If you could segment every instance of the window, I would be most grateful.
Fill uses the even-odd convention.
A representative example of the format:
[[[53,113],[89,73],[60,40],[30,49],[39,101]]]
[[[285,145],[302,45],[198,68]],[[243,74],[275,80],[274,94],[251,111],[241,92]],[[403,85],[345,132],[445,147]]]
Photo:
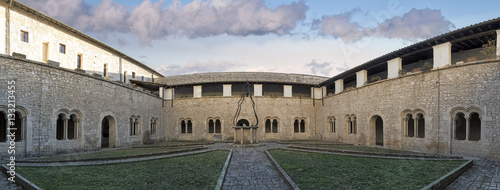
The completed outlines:
[[[219,119],[214,119],[216,120],[210,119],[208,123],[208,133],[221,133],[221,123]]]
[[[297,133],[305,133],[305,128],[306,126],[305,119],[301,119],[297,118],[294,121],[294,132]]]
[[[152,135],[156,135],[157,128],[158,122],[158,118],[153,118],[151,119],[150,130],[150,134]]]
[[[26,31],[21,30],[21,41],[28,43],[29,41],[29,33]]]
[[[132,78],[136,79],[134,78],[136,78],[135,72],[132,72]]]
[[[408,111],[403,112],[403,120],[402,118],[403,124],[403,131],[405,136],[407,137],[411,137],[424,138],[425,136],[425,119],[422,110],[416,110],[412,111],[408,110]]]
[[[357,133],[356,116],[353,114],[346,116],[346,127],[348,131],[348,134],[355,134]]]
[[[192,132],[192,124],[191,120],[181,120],[180,126],[181,128],[181,134],[191,134]]]
[[[278,133],[278,123],[279,123],[277,119],[266,119],[265,124],[265,133]]]
[[[459,111],[454,114],[455,115],[454,122],[454,139],[456,140],[475,141],[479,141],[481,138],[481,119],[480,112],[473,109],[468,109],[471,110],[475,110],[473,111]]]
[[[72,140],[77,138],[77,127],[78,121],[77,116],[73,114],[74,115],[71,115],[68,121],[67,126],[67,139]]]
[[[130,119],[130,136],[132,136],[139,135],[141,130],[140,129],[140,116],[131,116]]]
[[[20,112],[18,112],[16,111],[14,115],[15,115],[14,125],[12,127],[12,125],[10,126],[11,130],[16,132],[14,136],[15,138],[14,142],[15,141],[17,142],[22,140],[22,134],[24,133],[23,129],[24,123],[24,118],[22,118]]]
[[[82,59],[83,55],[81,54],[77,54],[77,67],[78,69],[82,69],[82,65],[83,61],[82,63],[83,60]]]
[[[66,52],[66,45],[62,44],[60,44],[59,48],[59,52],[65,54]]]
[[[332,117],[329,117],[328,120],[329,125],[330,129],[330,133],[336,133],[335,119],[332,115]]]
[[[127,71],[124,71],[124,79],[123,77],[124,81],[124,84],[127,84]]]
[[[103,76],[106,77],[108,76],[108,64],[104,64],[103,71]]]
[[[65,131],[64,130],[66,121],[66,117],[65,114],[59,114],[58,117],[56,125],[56,139],[58,140],[62,140],[64,139],[64,135]]]

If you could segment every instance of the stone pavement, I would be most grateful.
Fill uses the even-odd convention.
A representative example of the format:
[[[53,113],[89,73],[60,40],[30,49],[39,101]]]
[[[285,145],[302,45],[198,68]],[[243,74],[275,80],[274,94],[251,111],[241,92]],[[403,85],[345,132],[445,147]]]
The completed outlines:
[[[474,160],[474,165],[447,187],[444,189],[448,190],[477,189],[500,189],[500,160],[495,160],[482,159],[478,160]]]
[[[7,176],[1,172],[0,173],[0,189],[5,190],[22,190],[23,188],[21,186],[11,182],[7,180]]]
[[[264,151],[265,147],[259,147],[257,148],[237,148],[233,149],[233,156],[229,165],[222,189],[226,190],[235,189],[289,189],[279,174],[266,156]]]

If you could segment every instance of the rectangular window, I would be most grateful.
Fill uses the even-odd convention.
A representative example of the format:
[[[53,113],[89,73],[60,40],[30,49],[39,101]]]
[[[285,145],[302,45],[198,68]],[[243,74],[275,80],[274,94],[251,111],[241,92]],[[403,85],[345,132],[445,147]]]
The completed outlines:
[[[135,72],[132,72],[132,78],[136,79],[134,78],[136,78]]]
[[[65,54],[66,52],[66,45],[62,44],[61,43],[59,49],[60,53],[61,53]]]
[[[21,29],[21,41],[28,43],[29,41],[29,33],[26,31],[22,31]]]
[[[104,64],[103,76],[106,77],[107,77],[108,73],[108,64]]]
[[[83,55],[82,54],[78,54],[77,57],[77,67],[78,69],[82,69],[82,57]]]

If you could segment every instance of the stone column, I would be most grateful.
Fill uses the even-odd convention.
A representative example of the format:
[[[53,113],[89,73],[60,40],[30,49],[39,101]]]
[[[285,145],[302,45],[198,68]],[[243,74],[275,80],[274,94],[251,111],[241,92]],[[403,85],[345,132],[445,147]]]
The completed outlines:
[[[451,45],[453,45],[449,42],[447,42],[445,43],[433,46],[433,67],[434,69],[443,67],[451,64]]]
[[[387,61],[388,67],[388,78],[393,78],[398,76],[399,74],[399,70],[402,70],[402,59],[398,57],[399,58],[397,58]]]
[[[260,96],[262,96],[262,84],[254,84],[254,95],[255,97]]]
[[[68,124],[68,122],[69,118],[64,118],[63,127],[64,128],[63,131],[63,140],[66,140],[67,138]]]
[[[292,97],[292,85],[283,85],[283,91],[284,97]]]
[[[223,96],[232,96],[232,85],[230,84],[224,84],[223,87]]]
[[[342,92],[344,88],[344,83],[343,79],[339,79],[335,81],[335,94]]]
[[[417,138],[418,138],[418,126],[419,122],[418,124],[419,116],[417,115],[414,120],[414,137]]]
[[[357,87],[361,87],[362,86],[366,83],[367,79],[367,70],[362,70],[357,72],[356,73],[356,81]]]
[[[497,36],[496,43],[496,47],[497,49],[496,54],[497,58],[500,58],[500,29],[498,30],[496,30]]]
[[[470,125],[470,119],[469,121],[470,117],[467,115],[464,116],[466,120],[466,136],[465,140],[468,141],[469,139]]]
[[[405,137],[408,137],[408,119],[409,119],[406,115],[403,119],[403,132]]]
[[[193,86],[193,97],[196,98],[201,98],[202,96],[202,86],[200,85],[196,86]]]
[[[357,134],[356,118],[357,117],[353,117],[352,120],[353,133],[356,134]]]

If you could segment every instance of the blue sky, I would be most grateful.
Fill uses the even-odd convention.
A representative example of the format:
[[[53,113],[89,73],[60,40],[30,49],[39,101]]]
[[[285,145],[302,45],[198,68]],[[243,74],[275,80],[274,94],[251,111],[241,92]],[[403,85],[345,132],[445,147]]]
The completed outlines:
[[[256,71],[311,74],[331,77],[341,72],[387,53],[437,35],[473,24],[495,18],[500,17],[500,2],[491,0],[487,1],[386,0],[374,1],[365,0],[339,1],[308,0],[304,1],[280,0],[259,0],[255,1],[233,0],[178,1],[174,0],[135,1],[131,0],[50,0],[45,1],[27,0],[19,0],[23,3],[88,34],[102,41],[159,71],[165,75],[174,75],[205,72]]]

